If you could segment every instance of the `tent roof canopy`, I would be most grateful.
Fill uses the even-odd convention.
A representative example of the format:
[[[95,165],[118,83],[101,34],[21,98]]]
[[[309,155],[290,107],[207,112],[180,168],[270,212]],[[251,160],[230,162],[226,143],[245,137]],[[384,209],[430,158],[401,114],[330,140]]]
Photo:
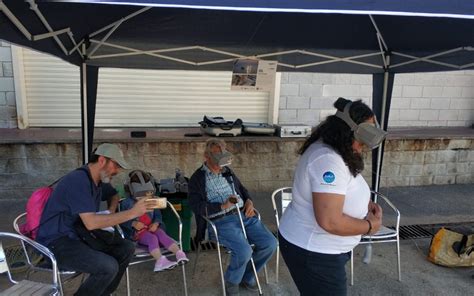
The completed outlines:
[[[250,11],[279,12],[325,13],[335,13],[385,15],[426,16],[434,16],[460,18],[473,18],[474,10],[474,4],[463,0],[438,0],[434,3],[427,4],[425,0],[413,0],[407,1],[402,4],[398,2],[385,0],[380,1],[356,0],[349,1],[345,0],[295,0],[291,1],[283,0],[228,0],[224,1],[220,0],[136,0],[132,1],[126,0],[69,0],[65,1],[45,0],[39,2],[65,2],[106,4],[129,5],[161,7],[225,10]]]
[[[83,45],[87,45],[86,53],[89,65],[105,67],[205,70],[230,70],[235,59],[249,57],[279,61],[279,71],[367,73],[382,73],[388,64],[392,73],[474,69],[474,4],[467,1],[449,1],[441,0],[434,3],[416,0],[401,4],[393,1],[333,1],[253,1],[249,0],[229,1],[162,1],[158,0],[116,1],[91,0],[87,1],[33,1],[3,0],[0,6],[4,13],[0,15],[0,38],[21,45],[52,54],[78,66],[84,60],[81,51]]]

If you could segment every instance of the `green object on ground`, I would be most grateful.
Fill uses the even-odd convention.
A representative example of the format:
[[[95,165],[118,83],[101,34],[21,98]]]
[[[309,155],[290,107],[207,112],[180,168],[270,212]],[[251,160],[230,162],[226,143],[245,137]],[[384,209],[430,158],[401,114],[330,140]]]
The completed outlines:
[[[168,201],[172,204],[178,213],[182,221],[183,226],[182,233],[182,245],[183,250],[187,252],[191,250],[191,222],[193,214],[189,205],[187,198],[183,198],[167,197]],[[170,236],[177,241],[179,241],[179,223],[171,209],[169,207],[161,210],[163,221],[166,227],[166,233]]]
[[[120,198],[120,200],[127,198],[127,194],[125,193],[124,186],[122,185],[117,185],[119,186],[115,186],[115,190],[116,189],[118,194]]]

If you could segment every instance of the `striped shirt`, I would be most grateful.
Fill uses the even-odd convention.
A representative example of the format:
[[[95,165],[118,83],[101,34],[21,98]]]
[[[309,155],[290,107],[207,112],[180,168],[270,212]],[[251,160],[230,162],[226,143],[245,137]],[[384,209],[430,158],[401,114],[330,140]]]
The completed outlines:
[[[223,204],[230,196],[235,194],[231,184],[228,182],[221,172],[217,174],[211,172],[207,166],[203,165],[202,169],[205,171],[206,187],[206,192],[208,201],[212,203],[218,203]],[[220,215],[229,211],[233,209],[232,207],[216,213],[209,216],[211,218]],[[238,207],[243,207],[243,200],[239,197]]]

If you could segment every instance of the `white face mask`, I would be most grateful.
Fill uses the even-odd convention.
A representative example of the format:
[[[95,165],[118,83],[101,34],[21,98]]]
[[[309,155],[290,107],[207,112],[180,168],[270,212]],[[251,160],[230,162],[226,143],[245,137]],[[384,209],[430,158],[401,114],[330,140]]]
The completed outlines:
[[[102,183],[110,183],[111,179],[111,177],[107,174],[105,170],[102,170],[98,173],[100,174],[100,178]]]
[[[220,166],[221,168],[227,166],[231,164],[233,159],[231,153],[227,151],[222,151],[224,152],[216,153],[210,153],[210,156],[215,164]]]

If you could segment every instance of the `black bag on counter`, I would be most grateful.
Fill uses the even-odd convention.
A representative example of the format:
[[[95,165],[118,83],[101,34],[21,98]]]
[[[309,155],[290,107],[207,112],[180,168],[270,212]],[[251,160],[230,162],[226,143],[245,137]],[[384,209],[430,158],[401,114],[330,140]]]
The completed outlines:
[[[237,119],[234,121],[227,121],[222,117],[214,117],[204,116],[203,120],[199,122],[202,131],[209,135],[216,136],[237,136],[241,134],[242,130],[242,119]]]

